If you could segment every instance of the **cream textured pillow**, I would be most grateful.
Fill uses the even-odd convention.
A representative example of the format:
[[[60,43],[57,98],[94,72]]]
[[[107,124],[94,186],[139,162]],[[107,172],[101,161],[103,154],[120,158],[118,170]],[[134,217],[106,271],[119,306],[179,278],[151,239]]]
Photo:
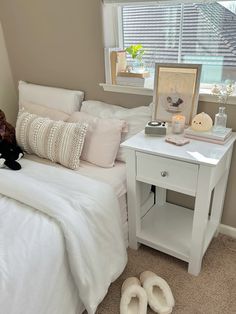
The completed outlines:
[[[28,102],[24,102],[22,105],[22,109],[28,112],[28,113],[35,114],[41,117],[46,117],[52,120],[58,121],[60,120],[62,121],[66,121],[69,117],[69,115],[64,112],[54,109],[48,108],[44,106]]]
[[[61,121],[55,121],[32,114],[23,111],[19,113],[16,126],[16,136],[18,144],[23,150],[30,154],[34,154],[38,156],[61,164],[70,169],[77,169],[79,166],[80,158],[88,125],[85,123],[68,123]]]
[[[120,144],[122,131],[126,126],[126,122],[118,119],[100,119],[91,115],[81,112],[76,112],[71,115],[71,117],[66,121],[71,122],[85,122],[89,124],[88,128],[83,149],[81,159],[97,165],[103,167],[109,168],[114,166],[114,161],[115,161]]]

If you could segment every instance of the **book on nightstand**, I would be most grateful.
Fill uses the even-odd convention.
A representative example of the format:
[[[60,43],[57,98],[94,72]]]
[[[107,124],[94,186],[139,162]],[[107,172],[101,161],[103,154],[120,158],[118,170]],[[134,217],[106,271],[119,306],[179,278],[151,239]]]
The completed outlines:
[[[190,127],[185,130],[184,135],[187,138],[189,138],[197,140],[204,141],[212,143],[220,144],[222,145],[226,143],[229,139],[232,132],[232,129],[230,128],[226,128],[224,132],[217,132],[212,129],[212,130],[205,132],[198,132],[191,129],[193,128]]]

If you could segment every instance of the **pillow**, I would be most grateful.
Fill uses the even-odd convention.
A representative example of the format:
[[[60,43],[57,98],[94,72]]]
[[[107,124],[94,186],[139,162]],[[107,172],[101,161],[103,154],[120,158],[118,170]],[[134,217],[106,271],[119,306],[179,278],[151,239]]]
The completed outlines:
[[[19,81],[19,107],[22,108],[22,104],[28,102],[44,106],[48,108],[54,109],[70,114],[76,111],[79,111],[84,97],[84,93],[80,91],[70,90],[45,86],[38,85],[27,83],[23,81]]]
[[[148,106],[143,106],[130,109],[121,107],[120,106],[112,105],[103,102],[97,101],[93,101],[84,101],[82,104],[81,111],[95,116],[101,118],[106,118],[121,119],[126,121],[128,126],[128,132],[122,134],[121,142],[122,142],[133,136],[138,133],[144,129],[148,121],[152,120],[152,104]],[[125,161],[125,152],[124,148],[120,148],[117,155],[116,159],[121,161]]]
[[[23,111],[19,113],[16,125],[16,136],[18,144],[23,150],[30,154],[34,154],[38,156],[61,164],[70,169],[77,169],[79,166],[80,157],[88,125],[85,123],[68,123],[61,121],[55,121],[32,114]]]
[[[51,120],[60,121],[58,120],[65,121],[69,118],[69,115],[61,111],[45,107],[45,106],[38,105],[31,103],[24,102],[22,105],[22,109],[23,109],[29,113],[39,115],[37,116],[50,118]]]
[[[87,131],[84,145],[81,157],[81,159],[97,165],[103,167],[113,167],[120,144],[121,138],[121,133],[126,125],[125,121],[114,119],[101,119],[82,112],[77,112],[72,114],[70,118],[66,121],[71,122],[86,122],[89,126]]]

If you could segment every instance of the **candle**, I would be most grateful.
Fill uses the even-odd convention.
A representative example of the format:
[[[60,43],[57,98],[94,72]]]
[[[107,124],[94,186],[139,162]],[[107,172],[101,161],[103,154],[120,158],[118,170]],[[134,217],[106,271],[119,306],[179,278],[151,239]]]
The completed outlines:
[[[184,132],[185,123],[186,119],[184,115],[177,114],[179,115],[174,115],[172,118],[172,133],[176,134],[180,134]]]

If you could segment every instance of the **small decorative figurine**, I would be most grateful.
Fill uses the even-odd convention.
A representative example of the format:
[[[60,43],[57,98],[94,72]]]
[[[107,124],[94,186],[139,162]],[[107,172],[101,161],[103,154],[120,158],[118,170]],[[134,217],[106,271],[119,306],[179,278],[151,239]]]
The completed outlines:
[[[126,68],[126,72],[130,73],[131,71],[132,73],[132,66],[131,65],[127,65]]]
[[[203,112],[201,113],[196,115],[193,120],[192,123],[191,128],[195,131],[205,132],[210,130],[212,127],[213,126],[213,122],[210,116],[207,114]]]

